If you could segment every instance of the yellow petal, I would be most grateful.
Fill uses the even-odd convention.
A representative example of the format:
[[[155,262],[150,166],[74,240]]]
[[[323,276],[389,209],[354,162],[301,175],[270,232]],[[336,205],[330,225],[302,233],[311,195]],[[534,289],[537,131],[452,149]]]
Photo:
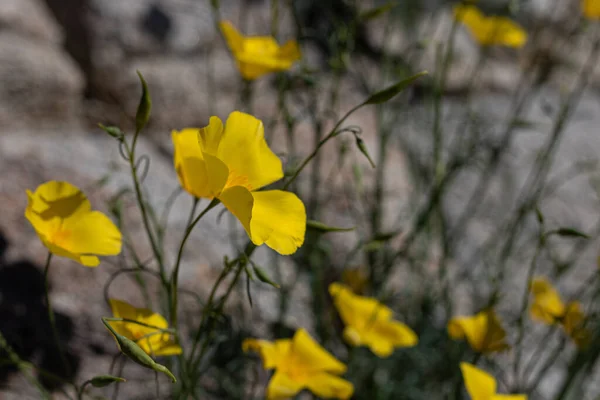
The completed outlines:
[[[270,150],[264,138],[264,127],[260,120],[248,114],[235,111],[230,114],[226,122],[225,129],[218,150],[218,158],[226,164],[229,170],[230,177],[228,186],[243,186],[250,190],[255,190],[281,179],[283,175],[281,160]]]
[[[286,255],[292,254],[303,244],[306,227],[306,212],[303,204],[295,194],[278,190],[255,192],[251,192],[240,186],[235,186],[223,191],[219,198],[222,202],[240,221],[254,244],[258,246],[264,244],[281,254]]]
[[[121,233],[111,220],[99,211],[92,211],[79,216],[71,217],[64,220],[63,224],[63,228],[69,235],[62,240],[61,247],[72,253],[81,254],[110,255],[116,255],[120,253],[121,249]]]
[[[27,191],[29,203],[27,208],[34,212],[40,214],[43,219],[47,220],[55,217],[64,218],[91,211],[91,205],[82,191],[75,186],[67,182],[55,181],[49,181],[39,186],[34,193]]]
[[[173,131],[172,136],[174,147],[174,164],[181,186],[192,195],[199,198],[212,198],[217,196],[223,188],[228,178],[229,172],[225,164],[216,157],[207,152],[203,152],[200,143],[201,137],[197,129],[188,128],[180,132]],[[211,125],[203,129],[205,139],[208,140],[204,143],[211,148],[215,145],[215,133],[218,129],[218,123],[213,122],[211,118]]]
[[[230,49],[234,55],[238,53],[242,52],[243,48],[244,38],[234,26],[228,21],[221,21],[219,24],[220,28],[224,35],[228,45]]]
[[[584,349],[589,345],[592,338],[592,332],[588,329],[585,328],[585,315],[581,308],[581,303],[575,301],[567,304],[564,317],[562,323],[565,331],[574,341],[578,348]]]
[[[327,373],[320,373],[311,376],[306,385],[309,390],[321,398],[327,399],[331,398],[340,399],[349,399],[352,395],[354,391],[354,387],[353,384],[346,380]]]
[[[449,336],[454,339],[459,339],[466,338],[472,348],[477,351],[482,352],[490,352],[506,350],[509,346],[505,341],[506,333],[501,324],[497,316],[493,310],[485,310],[475,315],[468,317],[456,317],[450,320],[447,328]]]
[[[359,329],[364,327],[365,324],[375,319],[381,319],[386,320],[392,318],[392,310],[375,299],[356,295],[346,286],[338,283],[332,283],[329,287],[329,291],[334,300],[336,308],[345,324]]]
[[[529,396],[520,394],[510,395],[498,394],[491,397],[490,400],[527,400]]]
[[[496,394],[496,381],[491,375],[484,371],[477,368],[473,365],[465,362],[461,362],[460,365],[466,389],[472,399],[489,399]]]
[[[338,360],[317,343],[304,329],[298,329],[293,337],[290,352],[290,357],[302,366],[310,366],[311,370],[328,372],[338,374],[343,374],[346,370],[346,366]]]
[[[400,322],[392,320],[375,320],[365,333],[364,342],[373,352],[380,357],[389,357],[395,348],[402,347],[410,347],[415,346],[418,342],[418,338],[414,331],[404,324]]]
[[[533,301],[530,310],[530,314],[532,319],[540,321],[549,324],[555,323],[557,319],[561,318],[565,312],[565,306],[558,293],[552,285],[544,278],[537,278],[533,280],[530,289],[533,295]]]
[[[267,400],[287,399],[294,396],[304,388],[303,384],[298,382],[294,380],[283,372],[277,371],[273,376],[270,381],[267,388],[267,394],[266,396]]]
[[[211,155],[216,156],[217,154],[218,148],[223,132],[223,125],[221,119],[215,116],[211,116],[209,121],[209,125],[199,130],[199,143],[202,151]]]
[[[279,52],[279,59],[287,60],[290,64],[296,61],[301,59],[301,53],[298,44],[295,40],[290,40],[280,47]]]
[[[582,10],[583,15],[587,18],[592,19],[596,19],[600,18],[600,1],[596,0],[582,0],[581,4]]]
[[[518,48],[524,46],[527,39],[527,33],[517,24],[510,19],[505,17],[495,16],[486,17],[477,7],[470,5],[459,5],[454,7],[454,14],[456,19],[460,21],[466,26],[473,37],[482,45],[501,45]]]
[[[282,339],[272,342],[264,340],[252,339],[245,339],[242,344],[242,348],[244,352],[253,351],[258,352],[262,359],[264,368],[267,369],[273,369],[280,365],[282,360],[284,360],[287,355],[291,345],[291,339]]]

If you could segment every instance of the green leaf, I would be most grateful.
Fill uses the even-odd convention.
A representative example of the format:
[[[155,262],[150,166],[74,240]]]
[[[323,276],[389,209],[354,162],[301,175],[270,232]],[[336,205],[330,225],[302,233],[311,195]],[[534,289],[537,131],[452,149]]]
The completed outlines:
[[[401,81],[385,89],[370,96],[362,105],[376,104],[380,104],[385,102],[391,99],[400,93],[408,87],[415,81],[419,78],[429,73],[426,71],[422,71],[422,72]]]
[[[587,239],[591,238],[588,235],[577,230],[572,228],[559,228],[558,230],[550,232],[563,237],[568,237],[583,238]]]
[[[98,388],[104,387],[116,382],[125,382],[127,381],[123,378],[110,375],[102,375],[94,377],[90,381],[91,385]]]
[[[366,252],[372,252],[380,250],[384,245],[384,241],[378,240],[374,240],[367,243],[363,246],[363,250]]]
[[[374,19],[380,16],[394,8],[398,3],[394,1],[389,1],[381,6],[370,9],[363,12],[359,15],[359,19],[365,22],[369,20]]]
[[[116,339],[120,351],[136,363],[142,366],[164,374],[171,378],[172,382],[175,383],[176,379],[169,369],[153,360],[139,345],[132,340],[116,332],[108,322],[109,318],[102,318],[103,323]]]
[[[359,149],[368,160],[372,168],[375,168],[376,166],[371,157],[363,140],[357,136],[356,139],[356,144]]]
[[[545,220],[544,216],[541,211],[537,206],[535,209],[537,219],[540,225],[543,225]]]
[[[142,93],[136,114],[136,132],[140,132],[147,123],[150,117],[151,110],[152,104],[150,96],[146,82],[141,73],[137,71],[140,81],[142,85]]]
[[[120,128],[113,126],[105,126],[99,122],[98,126],[108,134],[113,137],[119,139],[121,139],[124,135]]]
[[[325,233],[326,232],[343,232],[352,231],[356,228],[354,227],[349,228],[335,227],[329,226],[320,222],[312,220],[307,220],[307,228],[321,232]]]
[[[280,285],[276,283],[268,276],[264,270],[253,263],[253,268],[254,272],[259,280],[272,286],[278,289],[280,288]]]
[[[393,239],[393,238],[402,233],[402,232],[403,231],[399,230],[397,231],[387,232],[383,232],[375,234],[373,237],[373,241],[384,242]]]

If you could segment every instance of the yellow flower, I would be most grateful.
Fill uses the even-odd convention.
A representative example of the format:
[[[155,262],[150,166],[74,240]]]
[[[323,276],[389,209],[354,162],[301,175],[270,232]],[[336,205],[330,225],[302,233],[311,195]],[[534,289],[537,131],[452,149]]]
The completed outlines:
[[[219,117],[211,117],[209,125],[203,128],[190,128],[179,131],[173,131],[172,136],[175,151],[174,164],[182,187],[191,194],[200,198],[217,198],[239,219],[253,243],[258,246],[264,244],[284,255],[292,254],[303,244],[306,227],[306,213],[303,203],[295,194],[279,190],[257,191],[257,190],[282,178],[283,174],[281,161],[269,148],[264,138],[264,129],[261,121],[250,115],[236,111],[231,113],[224,128]]]
[[[282,46],[279,46],[275,39],[269,36],[262,36],[244,37],[229,21],[221,21],[220,27],[226,39],[228,45],[236,61],[242,77],[247,80],[253,80],[268,73],[280,71],[284,71],[290,69],[293,63],[301,58],[301,54],[297,42],[293,40],[289,41]]]
[[[599,19],[600,17],[600,0],[582,0],[581,2],[582,12],[585,17],[591,19]]]
[[[463,378],[467,392],[471,398],[471,400],[527,400],[527,395],[518,394],[512,395],[504,395],[496,393],[497,386],[495,378],[486,372],[477,368],[473,365],[465,362],[461,362],[460,367],[462,372]]]
[[[530,308],[530,312],[531,318],[550,325],[559,321],[565,315],[565,306],[557,291],[554,288],[545,278],[535,278],[532,283],[530,289],[534,297],[533,302]]]
[[[533,280],[530,289],[534,297],[533,302],[530,308],[530,314],[531,318],[549,325],[557,324],[561,324],[567,335],[573,339],[577,346],[581,348],[586,346],[589,342],[591,333],[584,328],[585,320],[585,316],[581,308],[581,304],[576,301],[570,302],[565,305],[555,288],[544,278],[539,277]]]
[[[272,342],[264,340],[246,339],[242,345],[245,352],[250,350],[258,352],[262,359],[264,368],[268,370],[275,370],[267,388],[267,400],[291,398],[304,389],[308,389],[319,397],[326,398],[348,399],[353,395],[354,387],[351,383],[337,376],[346,372],[346,366],[321,347],[304,329],[298,329],[292,339],[282,339]]]
[[[333,283],[328,287],[336,307],[345,325],[344,334],[345,340],[354,346],[368,346],[378,357],[388,357],[397,347],[410,347],[416,345],[418,341],[416,334],[406,325],[392,319],[392,310],[379,302],[375,299],[356,295],[347,287],[338,283]]]
[[[480,312],[474,316],[466,317],[458,317],[452,318],[448,324],[447,328],[449,336],[454,339],[461,339],[466,338],[472,349],[478,352],[485,353],[498,352],[509,348],[509,345],[505,342],[506,333],[499,319],[493,309],[489,309]]]
[[[118,255],[121,250],[121,233],[108,217],[98,211],[92,211],[90,203],[84,194],[76,187],[66,182],[50,181],[39,186],[33,193],[27,189],[28,204],[24,214],[32,225],[42,242],[52,254],[70,258],[85,266],[94,267],[101,263],[97,256]]]
[[[175,343],[169,333],[160,333],[160,329],[168,329],[168,324],[166,319],[159,314],[154,313],[150,310],[141,308],[136,308],[125,302],[114,299],[109,300],[114,317],[137,321],[147,325],[153,326],[153,328],[129,322],[111,321],[109,323],[116,332],[134,341],[148,354],[152,356],[165,356],[181,354],[182,350],[180,346]]]
[[[484,46],[501,45],[509,47],[519,48],[525,45],[527,38],[527,34],[523,28],[508,18],[499,16],[486,16],[476,7],[472,5],[458,5],[453,8],[455,18],[464,24],[478,43]]]

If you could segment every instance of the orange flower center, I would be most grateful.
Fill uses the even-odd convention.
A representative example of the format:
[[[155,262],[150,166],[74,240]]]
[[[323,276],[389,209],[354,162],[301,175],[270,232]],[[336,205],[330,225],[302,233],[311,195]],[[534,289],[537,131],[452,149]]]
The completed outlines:
[[[55,245],[59,247],[64,248],[72,236],[70,231],[59,228],[50,235],[50,242]]]
[[[250,191],[252,191],[252,187],[249,183],[248,177],[242,174],[240,174],[235,171],[230,171],[227,181],[223,190],[227,189],[228,188],[236,186],[240,186],[244,187]]]

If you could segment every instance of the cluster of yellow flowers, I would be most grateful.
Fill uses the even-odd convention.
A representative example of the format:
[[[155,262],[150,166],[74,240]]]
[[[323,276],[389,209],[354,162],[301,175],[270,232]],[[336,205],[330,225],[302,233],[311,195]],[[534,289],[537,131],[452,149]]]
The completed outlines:
[[[201,128],[190,128],[171,132],[174,149],[174,166],[181,186],[195,198],[218,200],[239,220],[253,244],[258,246],[264,244],[283,255],[293,254],[304,242],[307,218],[304,204],[295,194],[281,190],[259,190],[283,178],[282,163],[265,142],[263,122],[251,115],[236,111],[229,115],[225,124],[217,117],[211,117],[208,126]],[[118,255],[121,251],[121,232],[106,215],[91,209],[91,204],[81,190],[67,182],[50,181],[41,185],[33,192],[27,190],[28,202],[25,215],[50,253],[69,258],[85,266],[94,267],[100,264],[99,256]],[[353,395],[353,384],[339,376],[346,372],[346,366],[323,348],[303,329],[298,329],[292,338],[269,341],[249,338],[242,343],[244,351],[254,350],[260,354],[265,369],[275,370],[267,389],[267,399],[288,398],[307,388],[320,397],[346,399]],[[393,311],[376,299],[360,296],[343,284],[334,283],[329,286],[329,293],[344,325],[343,339],[352,346],[366,346],[378,357],[388,357],[398,348],[415,346],[418,342],[417,334],[406,325],[393,319]],[[270,72],[288,70],[300,56],[298,44],[293,40],[280,47],[272,37],[244,37],[228,22],[222,22],[220,26],[243,78],[250,81]],[[109,323],[115,333],[132,340],[149,356],[164,356],[182,354],[182,348],[175,340],[164,317],[147,309],[136,308],[120,300],[109,299],[114,317]],[[557,292],[547,280],[539,278],[532,281],[531,290],[534,298],[530,310],[531,317],[544,323],[560,325],[579,347],[586,344],[589,334],[584,328],[585,317],[578,302],[564,304]],[[473,5],[464,4],[454,7],[455,18],[464,24],[481,45],[501,45],[521,48],[526,42],[527,34],[520,26],[506,17],[486,16]],[[454,339],[466,339],[474,351],[481,353],[498,352],[509,348],[504,328],[493,309],[488,309],[471,316],[454,317],[447,325],[448,335]],[[496,395],[496,381],[492,376],[468,363],[460,363],[465,385],[471,397],[478,400],[525,400],[527,395]],[[582,7],[584,15],[590,18],[600,18],[600,0],[583,0]]]
[[[464,24],[474,39],[482,46],[491,46],[498,45],[516,48],[522,47],[526,44],[527,38],[527,33],[521,26],[509,18],[502,16],[491,15],[491,16],[486,15],[478,8],[473,3],[477,1],[475,0],[462,3],[454,7],[453,13],[456,20]],[[581,10],[584,17],[594,20],[600,19],[600,0],[581,0]]]

